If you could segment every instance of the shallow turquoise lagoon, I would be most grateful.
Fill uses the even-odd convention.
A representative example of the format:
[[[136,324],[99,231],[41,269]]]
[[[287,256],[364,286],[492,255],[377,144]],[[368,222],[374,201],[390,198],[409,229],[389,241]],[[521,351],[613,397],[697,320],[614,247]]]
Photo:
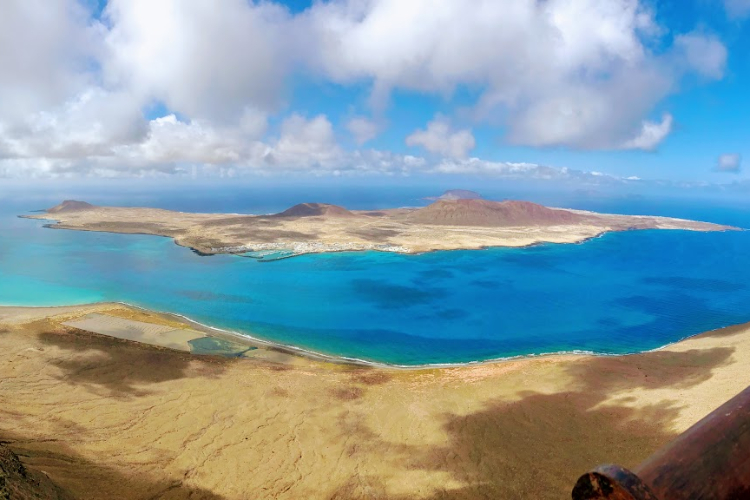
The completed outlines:
[[[0,208],[0,303],[18,305],[55,305],[109,301],[122,301],[157,310],[181,314],[204,323],[327,354],[402,365],[455,363],[565,351],[587,351],[612,354],[652,349],[703,331],[750,320],[750,232],[700,233],[681,231],[646,231],[612,234],[578,245],[543,245],[531,248],[441,252],[412,256],[370,252],[303,256],[269,262],[238,256],[202,257],[161,237],[80,232],[45,229],[39,221],[17,219],[18,206]]]

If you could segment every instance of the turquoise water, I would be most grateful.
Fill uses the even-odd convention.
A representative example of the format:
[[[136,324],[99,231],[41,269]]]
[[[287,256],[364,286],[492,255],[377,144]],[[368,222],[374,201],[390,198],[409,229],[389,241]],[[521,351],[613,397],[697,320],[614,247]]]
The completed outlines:
[[[238,256],[201,257],[165,238],[44,229],[39,221],[17,219],[15,214],[39,207],[17,202],[0,206],[0,303],[16,305],[56,305],[105,301],[122,301],[153,309],[186,315],[201,322],[328,354],[402,365],[467,362],[512,356],[576,350],[615,354],[651,349],[706,330],[750,320],[750,232],[700,233],[681,231],[642,231],[612,234],[578,245],[544,245],[531,248],[441,252],[412,256],[371,252],[315,255],[265,262]],[[704,213],[703,219],[738,224],[747,219],[744,213],[716,210]]]

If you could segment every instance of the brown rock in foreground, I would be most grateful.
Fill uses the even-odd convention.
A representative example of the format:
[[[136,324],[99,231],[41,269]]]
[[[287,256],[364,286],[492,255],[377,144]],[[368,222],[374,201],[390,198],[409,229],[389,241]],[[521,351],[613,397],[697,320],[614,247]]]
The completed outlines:
[[[0,442],[0,500],[66,500],[72,498],[60,489],[44,474],[35,470],[25,467],[17,455]]]

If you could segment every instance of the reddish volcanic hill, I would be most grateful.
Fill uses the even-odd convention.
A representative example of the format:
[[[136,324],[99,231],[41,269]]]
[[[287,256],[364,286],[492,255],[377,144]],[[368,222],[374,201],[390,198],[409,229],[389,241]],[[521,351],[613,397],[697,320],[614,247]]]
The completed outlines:
[[[350,217],[355,215],[348,210],[340,206],[328,204],[316,203],[303,203],[294,206],[276,215],[278,217],[313,217],[317,216],[338,217]]]
[[[72,200],[65,200],[60,204],[54,207],[50,208],[45,211],[48,213],[57,213],[79,211],[90,209],[95,206],[85,202]]]
[[[417,210],[409,215],[410,221],[426,224],[443,225],[499,227],[524,226],[542,226],[576,224],[586,221],[586,216],[564,210],[552,209],[535,203],[523,201],[505,201],[501,202],[473,199],[461,199],[457,200],[440,200],[424,208]]]

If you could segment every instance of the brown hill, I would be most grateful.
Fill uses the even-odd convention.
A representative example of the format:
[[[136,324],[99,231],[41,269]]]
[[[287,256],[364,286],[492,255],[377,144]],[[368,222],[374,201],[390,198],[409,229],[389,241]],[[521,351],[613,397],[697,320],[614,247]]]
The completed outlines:
[[[320,203],[303,203],[294,206],[276,215],[278,217],[313,217],[317,216],[336,217],[350,217],[355,215],[345,208],[340,206]]]
[[[60,204],[54,207],[50,208],[45,211],[48,213],[57,213],[78,211],[87,210],[95,207],[88,203],[80,201],[72,200],[65,200]]]
[[[408,216],[409,220],[423,224],[469,226],[501,227],[522,226],[542,226],[576,224],[586,221],[586,216],[568,211],[549,208],[535,203],[523,201],[506,201],[500,202],[472,199],[461,199],[457,200],[440,200],[424,208],[416,210]]]

